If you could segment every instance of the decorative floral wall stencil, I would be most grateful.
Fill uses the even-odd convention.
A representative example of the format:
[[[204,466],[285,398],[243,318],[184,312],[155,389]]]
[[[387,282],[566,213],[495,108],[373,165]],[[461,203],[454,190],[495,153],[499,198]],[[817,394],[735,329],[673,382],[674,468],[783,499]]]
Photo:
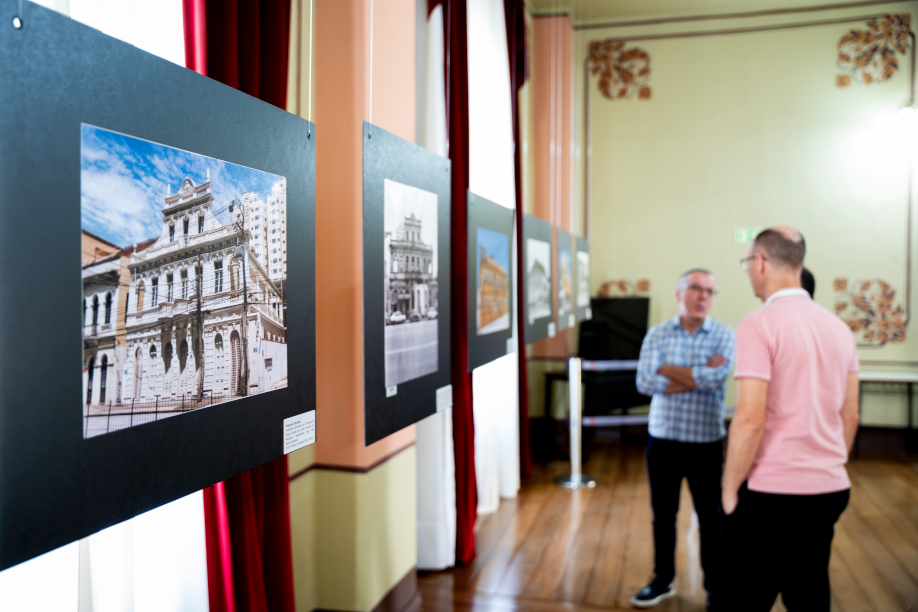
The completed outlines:
[[[639,100],[651,99],[651,88],[647,83],[650,76],[650,57],[647,52],[637,47],[625,48],[625,43],[621,41],[607,40],[605,41],[592,41],[589,46],[589,63],[591,74],[599,76],[599,89],[603,96],[611,100],[631,98],[636,94]]]
[[[901,305],[896,302],[896,291],[890,284],[881,279],[857,280],[850,289],[846,278],[835,278],[833,285],[838,293],[835,302],[835,311],[849,326],[855,334],[860,334],[865,342],[874,346],[882,346],[888,343],[900,343],[906,340],[907,317]]]
[[[601,297],[620,297],[635,296],[649,293],[651,289],[650,279],[640,279],[634,282],[622,279],[617,279],[604,282],[599,290],[598,295]]]
[[[853,29],[839,39],[837,62],[843,73],[836,76],[836,87],[848,87],[854,79],[865,84],[880,83],[890,79],[899,68],[898,54],[904,55],[913,43],[914,35],[910,28],[910,13],[901,13],[870,20],[864,29]]]

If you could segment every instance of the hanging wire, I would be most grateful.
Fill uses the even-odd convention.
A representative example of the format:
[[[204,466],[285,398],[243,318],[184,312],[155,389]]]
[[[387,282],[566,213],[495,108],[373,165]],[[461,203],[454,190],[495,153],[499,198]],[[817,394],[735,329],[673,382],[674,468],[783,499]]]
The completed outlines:
[[[370,0],[370,30],[369,53],[369,105],[368,136],[371,138],[373,117],[372,115],[373,111],[373,40],[374,0]]]
[[[314,61],[313,56],[313,0],[310,0],[309,47],[309,61],[308,94],[308,109],[307,120],[312,122],[311,106],[312,102],[312,69]]]

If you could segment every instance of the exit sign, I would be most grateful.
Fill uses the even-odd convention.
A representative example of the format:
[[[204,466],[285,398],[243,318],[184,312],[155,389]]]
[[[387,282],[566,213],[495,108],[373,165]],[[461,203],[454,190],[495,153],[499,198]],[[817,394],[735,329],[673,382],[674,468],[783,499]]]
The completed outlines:
[[[760,228],[736,228],[734,231],[734,242],[738,245],[747,245],[752,243],[757,235],[763,230]]]

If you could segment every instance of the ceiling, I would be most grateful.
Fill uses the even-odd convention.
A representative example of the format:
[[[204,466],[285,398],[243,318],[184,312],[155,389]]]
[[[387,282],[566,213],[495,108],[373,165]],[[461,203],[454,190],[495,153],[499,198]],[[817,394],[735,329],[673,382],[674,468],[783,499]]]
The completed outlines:
[[[695,16],[731,14],[783,10],[797,10],[813,7],[854,7],[882,3],[877,1],[867,0],[852,1],[838,0],[527,0],[532,14],[541,14],[558,12],[571,14],[575,24],[590,22],[613,22]],[[883,3],[890,4],[898,0]]]

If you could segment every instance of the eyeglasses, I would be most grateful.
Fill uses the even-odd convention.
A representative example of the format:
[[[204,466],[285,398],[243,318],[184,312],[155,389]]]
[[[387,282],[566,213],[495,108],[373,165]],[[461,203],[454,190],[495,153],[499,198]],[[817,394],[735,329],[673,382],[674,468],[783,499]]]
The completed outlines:
[[[754,260],[756,255],[761,253],[756,253],[748,257],[741,259],[740,262],[741,267],[744,272],[748,272],[749,268],[748,262],[751,260]],[[762,255],[762,258],[765,262],[769,259]]]
[[[683,284],[680,288],[684,290],[690,290],[694,292],[701,293],[705,293],[709,296],[717,295],[716,289],[708,287],[703,287],[699,285],[695,284]]]

